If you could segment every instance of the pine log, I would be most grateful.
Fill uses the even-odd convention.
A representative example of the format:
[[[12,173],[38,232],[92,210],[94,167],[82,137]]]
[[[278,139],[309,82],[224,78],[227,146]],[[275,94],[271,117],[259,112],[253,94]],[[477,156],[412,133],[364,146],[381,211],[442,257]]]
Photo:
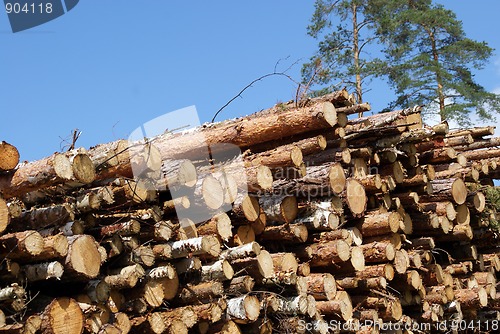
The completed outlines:
[[[253,277],[254,279],[269,278],[274,276],[274,268],[272,256],[266,250],[261,250],[259,254],[255,257],[245,258],[232,260],[231,263],[236,273],[242,272]]]
[[[344,291],[338,291],[334,300],[324,301],[317,301],[316,305],[318,312],[324,315],[331,316],[335,315],[346,321],[352,318],[353,314],[353,308],[351,299],[349,295]]]
[[[0,256],[16,260],[29,260],[31,256],[38,255],[43,251],[44,243],[42,236],[36,231],[27,230],[27,231],[6,234],[0,237]]]
[[[208,235],[213,235],[217,236],[224,241],[228,241],[231,236],[232,238],[231,221],[229,217],[226,213],[218,213],[213,218],[206,222],[197,226],[197,231],[199,236]]]
[[[345,241],[341,240],[335,240],[335,241],[313,244],[302,249],[296,255],[305,260],[309,260],[310,267],[319,267],[328,266],[333,263],[344,262],[349,260],[351,256],[351,248]]]
[[[260,117],[252,116],[217,124],[206,128],[175,134],[168,133],[156,138],[155,143],[161,153],[162,157],[195,159],[207,156],[207,148],[211,147],[211,153],[216,154],[218,149],[227,149],[227,147],[218,147],[218,143],[232,144],[244,149],[263,142],[276,140],[291,134],[298,134],[315,130],[333,127],[337,122],[336,110],[331,102],[318,102],[309,107],[274,113],[267,114]]]
[[[388,212],[382,213],[378,211],[371,211],[364,216],[363,220],[357,227],[361,234],[365,237],[388,234],[389,233],[395,233],[399,230],[402,219],[401,215],[396,212]]]
[[[458,178],[452,178],[448,179],[437,180],[431,181],[433,190],[433,192],[431,195],[427,195],[421,196],[421,200],[427,202],[446,201],[453,200],[453,202],[457,204],[461,204],[465,203],[467,196],[467,188],[463,180]]]
[[[7,171],[14,169],[18,165],[20,156],[18,151],[16,147],[4,141],[0,141],[0,172]]]
[[[11,218],[11,214],[7,203],[0,195],[0,234],[2,234],[7,228],[10,222]]]
[[[303,178],[290,180],[277,180],[273,182],[273,190],[275,193],[293,195],[306,198],[331,196],[333,191],[334,194],[338,194],[345,190],[346,182],[345,173],[342,166],[337,163],[307,167],[307,174]]]
[[[366,263],[383,263],[392,261],[394,259],[396,251],[392,243],[388,242],[379,242],[375,241],[373,242],[364,244],[360,246],[363,251],[364,256]]]
[[[29,192],[54,185],[68,182],[70,181],[82,184],[87,184],[95,180],[95,170],[89,157],[84,153],[79,153],[74,151],[65,153],[56,153],[47,158],[32,162],[18,165],[11,173],[0,175],[0,192],[5,199],[13,197],[19,197]]]
[[[259,237],[262,242],[277,242],[285,244],[290,244],[303,243],[307,240],[308,236],[308,231],[306,226],[299,223],[290,224],[273,226],[267,226]]]
[[[455,298],[460,304],[462,308],[481,308],[487,306],[488,302],[488,294],[484,288],[475,288],[473,289],[457,289],[453,292],[455,292]]]
[[[237,197],[233,206],[232,212],[234,216],[240,219],[245,219],[251,222],[256,221],[259,217],[260,212],[260,208],[259,201],[257,197],[244,194],[242,194]]]
[[[307,294],[311,295],[317,300],[333,300],[336,294],[337,290],[336,283],[334,278],[331,274],[325,273],[312,273],[306,277],[307,287]]]
[[[305,212],[301,213],[299,218],[297,218],[297,222],[305,224],[309,230],[324,230],[328,231],[337,229],[340,223],[340,219],[332,206],[332,201],[312,201],[306,204]]]
[[[69,243],[68,253],[65,259],[65,277],[67,273],[72,277],[79,277],[83,279],[95,278],[99,274],[101,263],[101,256],[98,250],[97,244],[92,236],[84,235],[80,235],[78,236],[68,237],[68,245]]]
[[[360,279],[366,279],[376,277],[383,277],[388,281],[392,281],[394,277],[395,274],[393,265],[389,264],[377,264],[379,265],[374,265],[366,266],[364,270],[357,272],[356,273],[356,277]]]
[[[84,325],[84,316],[77,302],[73,299],[62,297],[53,300],[45,309],[41,317],[42,318],[41,331],[43,333],[49,333],[53,334],[60,333],[73,333],[77,334],[82,333]]]
[[[226,293],[230,296],[238,296],[244,294],[246,294],[252,291],[255,284],[254,280],[251,276],[247,275],[243,275],[243,276],[234,277],[231,281],[228,288],[226,289]]]

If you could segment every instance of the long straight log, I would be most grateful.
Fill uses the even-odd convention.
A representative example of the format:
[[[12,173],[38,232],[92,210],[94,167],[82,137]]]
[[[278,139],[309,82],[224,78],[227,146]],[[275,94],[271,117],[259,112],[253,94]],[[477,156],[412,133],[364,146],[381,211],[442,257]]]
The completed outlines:
[[[299,108],[278,113],[265,114],[260,117],[247,117],[220,123],[211,127],[175,134],[168,133],[155,138],[155,144],[161,153],[162,157],[195,159],[208,156],[208,147],[211,147],[212,154],[215,154],[219,143],[232,144],[244,149],[256,144],[281,138],[291,134],[298,134],[315,130],[333,127],[337,124],[337,114],[335,108],[331,102],[312,103],[311,107]]]
[[[0,192],[4,198],[19,197],[26,193],[58,184],[73,182],[80,184],[88,184],[95,180],[95,169],[88,155],[84,153],[71,152],[65,153],[56,153],[46,158],[32,162],[18,165],[16,169],[9,173],[0,175]]]

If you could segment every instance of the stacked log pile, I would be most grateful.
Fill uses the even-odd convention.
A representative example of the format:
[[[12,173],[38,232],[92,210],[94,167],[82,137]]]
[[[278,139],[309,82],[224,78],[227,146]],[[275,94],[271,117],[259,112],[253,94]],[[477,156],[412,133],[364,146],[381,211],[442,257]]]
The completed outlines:
[[[462,326],[472,320],[492,329],[500,318],[500,302],[496,290],[496,275],[500,268],[496,207],[490,195],[494,179],[500,178],[500,138],[492,138],[493,127],[450,131],[445,123],[432,127],[423,127],[419,107],[351,119],[350,115],[370,110],[369,104],[356,104],[345,90],[301,103],[286,103],[243,118],[207,125],[188,131],[164,134],[146,141],[130,143],[125,140],[56,154],[38,161],[20,164],[16,147],[4,142],[0,145],[0,333],[306,333],[329,333],[334,332],[377,333],[387,326],[449,331],[452,321]]]

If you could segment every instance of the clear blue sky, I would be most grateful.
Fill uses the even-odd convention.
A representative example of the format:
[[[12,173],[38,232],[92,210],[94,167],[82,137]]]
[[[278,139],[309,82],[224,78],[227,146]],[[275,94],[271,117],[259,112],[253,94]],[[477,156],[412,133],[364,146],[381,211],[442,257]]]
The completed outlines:
[[[314,53],[317,42],[305,33],[313,10],[313,1],[171,1],[149,0],[82,0],[73,10],[51,22],[24,32],[12,34],[5,12],[0,12],[0,138],[18,146],[23,160],[39,159],[61,149],[61,138],[68,138],[73,128],[83,131],[78,144],[85,147],[126,137],[136,128],[149,120],[180,108],[195,105],[203,122],[210,120],[214,113],[243,87],[255,78],[272,71],[278,59],[290,57],[277,68],[282,70],[296,61],[304,62]],[[441,0],[443,4],[457,13],[469,37],[486,41],[497,50],[489,66],[477,75],[477,80],[489,90],[500,89],[500,49],[499,24],[500,0],[463,1]],[[295,86],[287,79],[275,77],[258,83],[227,108],[219,119],[226,119],[251,113],[294,98]],[[375,111],[383,108],[392,97],[389,88],[380,83],[367,97]],[[300,63],[290,70],[290,75],[300,80]]]

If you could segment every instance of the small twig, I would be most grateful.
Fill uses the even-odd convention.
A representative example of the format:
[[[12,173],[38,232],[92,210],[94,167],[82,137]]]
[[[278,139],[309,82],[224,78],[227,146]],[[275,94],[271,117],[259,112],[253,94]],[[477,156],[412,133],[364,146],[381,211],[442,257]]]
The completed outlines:
[[[301,85],[299,83],[293,79],[290,75],[286,74],[286,72],[292,68],[299,60],[298,60],[288,67],[288,68],[281,72],[277,72],[276,69],[281,59],[275,64],[274,71],[271,73],[266,74],[254,80],[247,85],[236,95],[232,98],[217,111],[213,117],[211,121],[212,122],[214,122],[219,113],[235,100],[239,97],[241,97],[244,92],[249,88],[253,86],[256,82],[260,81],[268,77],[275,76],[283,76],[287,78],[297,85]]]

